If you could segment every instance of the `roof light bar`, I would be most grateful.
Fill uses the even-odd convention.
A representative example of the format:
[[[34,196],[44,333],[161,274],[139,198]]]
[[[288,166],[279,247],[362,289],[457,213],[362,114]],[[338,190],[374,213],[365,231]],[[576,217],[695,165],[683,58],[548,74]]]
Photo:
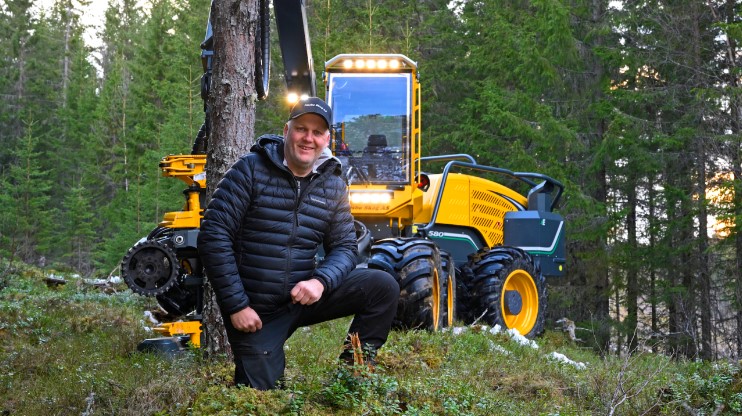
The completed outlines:
[[[396,59],[376,59],[370,58],[368,59],[358,58],[356,59],[345,59],[342,64],[345,69],[365,69],[372,70],[399,69],[401,65],[400,61]]]

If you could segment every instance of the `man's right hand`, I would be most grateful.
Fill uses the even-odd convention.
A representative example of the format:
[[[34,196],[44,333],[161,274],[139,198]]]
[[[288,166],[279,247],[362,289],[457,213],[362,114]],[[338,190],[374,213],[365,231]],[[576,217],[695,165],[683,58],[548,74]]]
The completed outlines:
[[[256,332],[262,328],[262,322],[258,314],[250,307],[248,307],[235,313],[230,316],[231,322],[235,329],[245,332]]]

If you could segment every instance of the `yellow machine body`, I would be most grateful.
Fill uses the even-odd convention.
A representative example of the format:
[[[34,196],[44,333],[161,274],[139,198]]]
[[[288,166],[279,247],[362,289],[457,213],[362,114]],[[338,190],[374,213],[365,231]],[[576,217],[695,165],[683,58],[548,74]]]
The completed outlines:
[[[488,247],[503,245],[504,235],[503,230],[505,213],[518,210],[518,206],[513,201],[525,207],[527,203],[526,198],[509,188],[495,182],[471,175],[453,174],[447,176],[446,185],[441,198],[435,222],[439,224],[467,227],[478,230]],[[423,208],[415,218],[415,223],[427,224],[432,220],[433,209],[437,201],[441,184],[442,174],[429,175],[430,187],[424,194],[422,204]]]
[[[163,227],[178,229],[194,228],[198,228],[203,215],[203,210],[201,200],[201,194],[206,188],[206,177],[205,172],[206,154],[191,154],[189,155],[171,155],[164,157],[161,161],[159,166],[163,176],[176,178],[186,183],[188,187],[184,192],[186,196],[186,203],[181,211],[168,212],[164,214],[163,219],[159,225]]]
[[[154,331],[166,336],[170,336],[187,335],[193,347],[200,348],[201,342],[201,321],[179,321],[177,322],[173,322],[163,323],[153,329]]]

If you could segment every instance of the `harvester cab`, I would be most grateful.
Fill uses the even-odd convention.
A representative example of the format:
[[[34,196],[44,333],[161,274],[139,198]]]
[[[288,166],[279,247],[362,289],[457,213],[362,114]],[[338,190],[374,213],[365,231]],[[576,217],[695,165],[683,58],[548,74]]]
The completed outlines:
[[[325,72],[325,83],[327,87],[327,102],[333,108],[332,143],[334,154],[342,163],[345,177],[350,187],[350,196],[354,217],[361,220],[375,239],[400,235],[400,227],[412,225],[412,219],[421,208],[422,191],[416,188],[415,175],[419,170],[413,163],[420,158],[420,131],[419,127],[420,107],[413,107],[413,94],[420,94],[415,63],[401,55],[340,55],[327,62]]]

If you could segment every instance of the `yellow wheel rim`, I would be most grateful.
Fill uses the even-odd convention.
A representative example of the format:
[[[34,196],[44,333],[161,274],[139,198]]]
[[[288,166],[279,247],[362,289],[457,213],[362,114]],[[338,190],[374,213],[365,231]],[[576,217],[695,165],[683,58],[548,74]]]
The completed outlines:
[[[504,324],[509,328],[517,329],[523,335],[528,334],[533,328],[538,317],[539,307],[538,291],[532,276],[526,271],[520,269],[512,272],[506,279],[501,292],[501,308]],[[516,313],[512,313],[506,306],[506,295],[510,291],[514,291],[518,293],[522,302],[522,308]]]
[[[432,295],[432,309],[433,331],[438,331],[440,322],[440,287],[438,269],[437,267],[433,267]]]
[[[447,310],[447,327],[453,327],[454,316],[455,288],[453,287],[453,283],[452,274],[449,274],[449,278],[447,281],[447,306],[446,304]]]

